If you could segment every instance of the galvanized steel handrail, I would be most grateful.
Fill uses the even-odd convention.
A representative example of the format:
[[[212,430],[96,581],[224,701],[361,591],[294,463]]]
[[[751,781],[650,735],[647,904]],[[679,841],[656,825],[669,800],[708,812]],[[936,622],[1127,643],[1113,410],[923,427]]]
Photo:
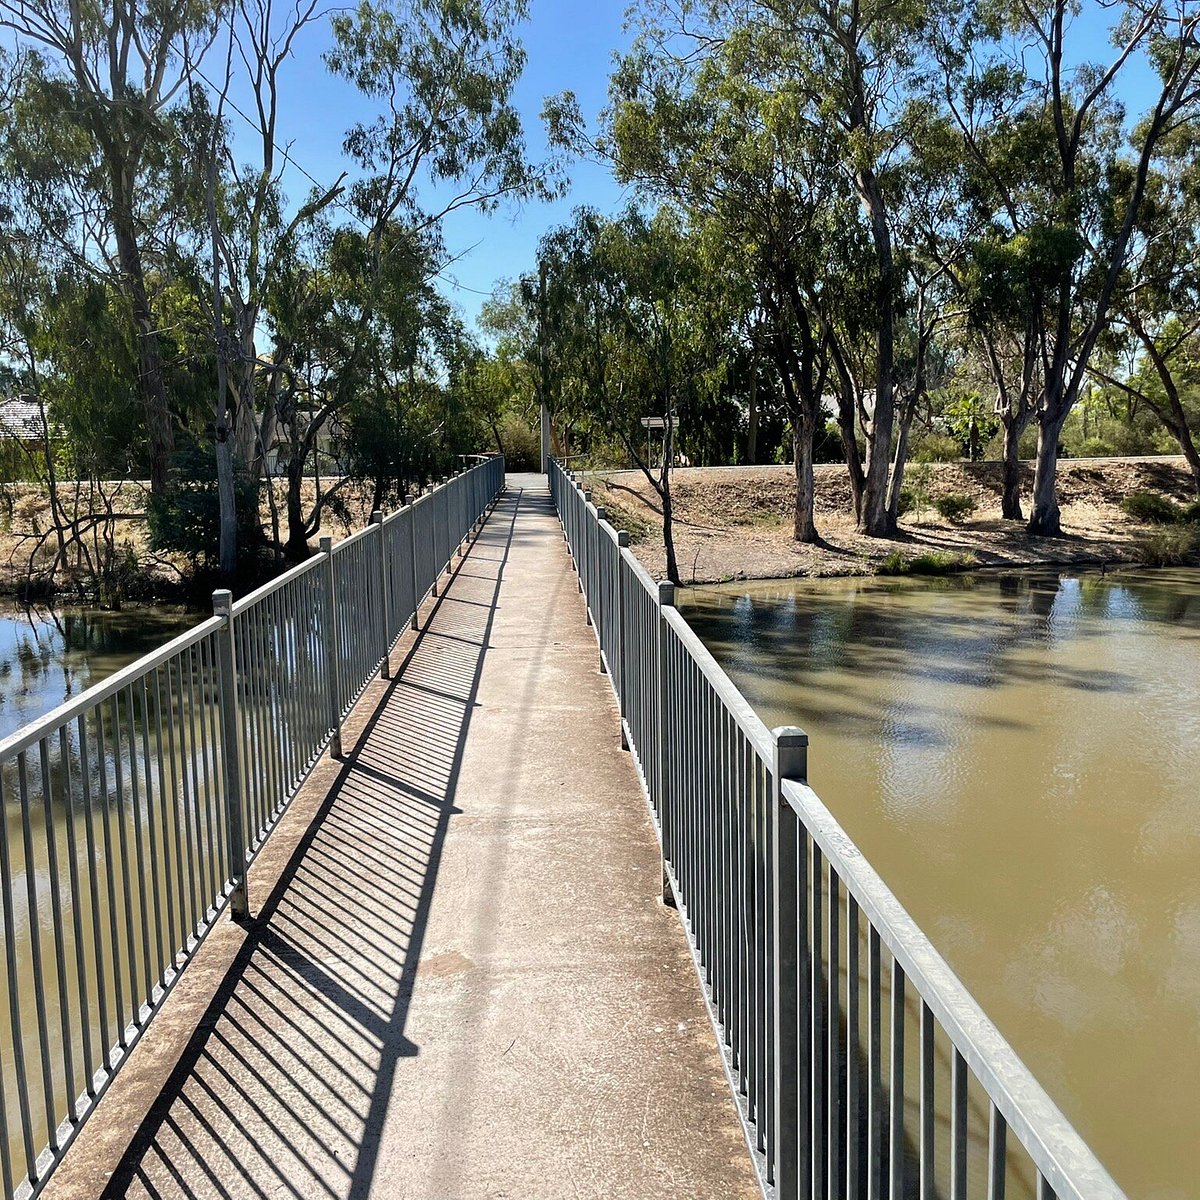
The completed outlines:
[[[214,594],[214,615],[0,743],[0,937],[6,963],[0,998],[0,1197],[38,1193],[225,905],[238,914],[246,910],[246,871],[315,762],[328,749],[341,753],[341,721],[378,669],[388,674],[390,648],[416,614],[503,488],[504,461],[496,457],[447,480],[416,502],[338,543],[323,538],[321,552],[235,603],[227,591]]]
[[[951,1200],[965,1200],[973,1176],[991,1200],[1003,1200],[1010,1167],[1009,1131],[1029,1157],[1039,1200],[1125,1200],[1118,1186],[807,783],[807,736],[797,728],[768,731],[675,607],[671,584],[655,584],[576,478],[551,461],[549,485],[599,645],[601,670],[610,673],[622,720],[622,743],[631,751],[662,846],[665,898],[679,905],[764,1193],[785,1198],[934,1196],[941,1193],[936,1148],[938,1033],[949,1042],[948,1089],[941,1110],[949,1123],[948,1189]],[[971,1078],[987,1097],[987,1124],[967,1106]],[[915,1070],[905,1068],[913,1043],[904,1037],[910,1024],[917,1025]],[[884,952],[891,961],[884,1021]]]

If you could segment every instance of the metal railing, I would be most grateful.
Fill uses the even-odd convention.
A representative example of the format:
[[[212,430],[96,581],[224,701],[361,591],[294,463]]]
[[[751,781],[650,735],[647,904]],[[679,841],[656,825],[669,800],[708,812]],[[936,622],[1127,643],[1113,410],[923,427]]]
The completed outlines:
[[[859,1200],[1018,1195],[1077,1200],[1121,1200],[1124,1194],[806,782],[808,737],[797,727],[768,731],[674,606],[674,587],[653,581],[578,480],[552,461],[549,485],[599,642],[601,670],[609,672],[622,717],[622,739],[633,755],[663,851],[664,898],[679,906],[764,1195]]]
[[[324,749],[340,754],[342,720],[379,668],[387,676],[389,649],[410,622],[503,487],[504,460],[495,458],[455,477],[337,545],[323,537],[319,554],[235,603],[227,591],[214,594],[215,615],[0,743],[0,935],[7,979],[0,1001],[0,1182],[3,1196],[37,1194],[226,903],[236,915],[246,912],[246,869]]]

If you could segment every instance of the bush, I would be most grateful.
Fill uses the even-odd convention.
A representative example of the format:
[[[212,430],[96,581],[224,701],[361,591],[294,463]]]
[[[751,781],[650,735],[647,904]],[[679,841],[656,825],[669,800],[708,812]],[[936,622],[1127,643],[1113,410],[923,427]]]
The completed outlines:
[[[1195,523],[1200,524],[1200,501],[1196,501],[1184,507],[1182,511],[1181,520],[1186,523]]]
[[[917,462],[952,462],[961,461],[964,456],[960,444],[952,437],[934,433],[930,433],[922,437],[912,451],[912,461]]]
[[[977,502],[973,497],[962,494],[950,494],[939,498],[934,503],[935,508],[942,517],[952,523],[957,523],[974,514],[977,508]]]
[[[211,451],[192,444],[175,455],[176,473],[168,492],[151,497],[147,510],[149,546],[154,551],[178,554],[187,559],[192,573],[199,576],[212,572],[217,567],[219,547],[219,510],[215,458]],[[239,474],[235,482],[239,576],[254,577],[264,545],[259,513],[260,484]]]
[[[541,462],[540,433],[517,415],[510,413],[504,417],[500,427],[500,436],[502,440],[507,470],[515,472],[536,472],[540,470]]]
[[[1140,542],[1135,551],[1138,561],[1146,566],[1163,567],[1186,565],[1200,557],[1200,529],[1196,525],[1188,524],[1157,531]]]
[[[1136,492],[1128,495],[1122,500],[1120,507],[1124,513],[1135,520],[1151,524],[1167,525],[1179,523],[1183,517],[1183,509],[1168,498],[1154,493],[1144,492]]]
[[[907,472],[908,488],[902,489],[899,507],[901,512],[914,511],[917,524],[921,522],[925,509],[930,503],[931,498],[930,494],[934,475],[932,466],[926,462],[916,462],[910,466]],[[908,498],[907,507],[905,503],[906,493]]]
[[[941,576],[952,574],[968,569],[976,564],[975,556],[969,553],[961,554],[943,551],[928,551],[909,559],[901,551],[897,550],[888,554],[877,567],[877,574],[888,576],[910,575]]]

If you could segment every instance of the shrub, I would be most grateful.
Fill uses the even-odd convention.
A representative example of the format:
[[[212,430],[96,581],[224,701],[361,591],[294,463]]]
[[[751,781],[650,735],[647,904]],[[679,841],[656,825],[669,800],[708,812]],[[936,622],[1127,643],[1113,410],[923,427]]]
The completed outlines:
[[[187,559],[192,573],[201,577],[216,568],[219,542],[219,505],[214,455],[195,444],[188,444],[175,455],[176,475],[167,493],[151,497],[147,510],[149,545],[153,551],[178,554]],[[264,542],[259,516],[260,484],[239,474],[235,482],[239,575],[253,576]]]
[[[895,550],[888,554],[877,567],[877,573],[885,576],[912,575],[939,576],[952,574],[973,567],[977,560],[973,554],[968,553],[962,554],[944,551],[928,551],[907,559],[901,551]]]
[[[540,470],[541,454],[540,433],[516,414],[510,413],[504,417],[499,431],[505,457],[507,470],[521,472],[535,472]]]
[[[973,497],[962,494],[950,494],[939,498],[934,503],[935,508],[942,517],[953,523],[957,523],[974,514],[977,508],[977,502]]]
[[[1138,561],[1146,566],[1159,567],[1180,566],[1195,561],[1200,554],[1200,529],[1190,523],[1160,530],[1148,536],[1138,544],[1135,551]]]
[[[1168,498],[1154,493],[1144,492],[1134,492],[1126,496],[1122,501],[1120,507],[1124,513],[1135,520],[1152,524],[1167,525],[1179,523],[1183,516],[1183,509]]]
[[[1186,523],[1195,523],[1200,524],[1200,501],[1196,501],[1184,507],[1182,513],[1181,520]]]
[[[915,462],[951,462],[960,461],[963,457],[962,447],[954,438],[931,432],[923,437],[913,451],[911,459]]]
[[[917,523],[921,522],[925,508],[930,504],[930,493],[934,475],[932,466],[926,462],[917,462],[910,466],[907,473],[908,489],[902,489],[900,502],[903,507],[905,492],[907,492],[910,501],[906,512],[910,510],[914,512]]]

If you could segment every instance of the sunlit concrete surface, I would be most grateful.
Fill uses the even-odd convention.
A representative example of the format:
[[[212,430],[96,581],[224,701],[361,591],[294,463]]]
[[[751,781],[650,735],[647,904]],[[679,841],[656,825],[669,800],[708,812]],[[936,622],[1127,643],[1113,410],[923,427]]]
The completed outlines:
[[[614,704],[542,477],[510,477],[508,491],[440,599],[422,611],[422,631],[393,654],[397,679],[370,687],[346,731],[347,758],[318,768],[251,874],[252,927],[221,924],[66,1159],[48,1194],[64,1196],[388,1197],[405,1200],[464,1197],[750,1197],[758,1192],[682,931],[675,914],[660,905],[658,852],[629,757],[621,752]]]

